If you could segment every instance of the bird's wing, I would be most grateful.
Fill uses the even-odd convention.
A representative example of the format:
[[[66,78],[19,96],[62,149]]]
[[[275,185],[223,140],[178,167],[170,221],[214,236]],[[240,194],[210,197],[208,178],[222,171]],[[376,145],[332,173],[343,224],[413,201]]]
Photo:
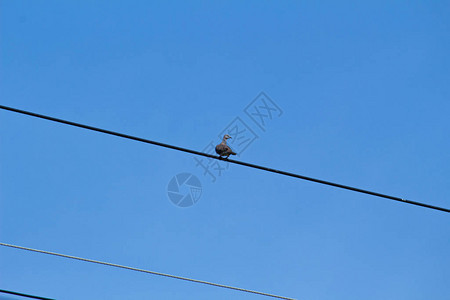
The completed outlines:
[[[215,149],[217,154],[221,155],[225,155],[231,152],[232,152],[230,147],[227,145],[226,145],[221,144],[217,145]]]

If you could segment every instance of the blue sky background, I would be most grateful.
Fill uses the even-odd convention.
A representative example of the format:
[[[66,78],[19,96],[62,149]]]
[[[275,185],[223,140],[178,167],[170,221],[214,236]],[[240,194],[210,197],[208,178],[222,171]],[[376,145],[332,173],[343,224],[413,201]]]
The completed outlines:
[[[210,141],[219,142],[217,135],[239,115],[260,137],[237,159],[450,208],[450,142],[449,138],[450,88],[450,4],[446,1],[344,1],[282,1],[215,1],[158,1],[0,1],[0,103],[201,151]],[[450,292],[450,215],[443,213],[234,165],[213,184],[196,166],[192,155],[11,113],[0,110],[0,238],[2,242],[100,260],[303,299],[447,299]],[[0,288],[60,299],[261,299],[265,297],[0,247]],[[194,206],[182,209],[172,204],[167,197],[167,185],[171,178],[182,171],[196,174],[203,184],[202,198]],[[242,111],[262,90],[284,111],[281,117],[272,119],[264,133]]]

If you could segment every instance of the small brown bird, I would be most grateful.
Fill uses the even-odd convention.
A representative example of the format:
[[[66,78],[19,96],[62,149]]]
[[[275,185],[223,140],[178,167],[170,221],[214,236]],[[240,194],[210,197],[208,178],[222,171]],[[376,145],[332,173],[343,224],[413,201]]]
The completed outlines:
[[[225,134],[223,138],[222,142],[215,147],[215,150],[218,155],[222,157],[223,155],[226,159],[227,158],[231,155],[236,155],[236,153],[232,151],[232,149],[226,144],[226,140],[232,138],[227,134]]]

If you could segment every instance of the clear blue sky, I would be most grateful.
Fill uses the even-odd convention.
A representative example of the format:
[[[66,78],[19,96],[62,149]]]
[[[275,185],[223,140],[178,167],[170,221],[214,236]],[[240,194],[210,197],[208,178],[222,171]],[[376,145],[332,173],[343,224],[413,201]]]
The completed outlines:
[[[450,5],[448,1],[339,1],[224,1],[183,1],[0,1],[0,103],[201,151],[210,142],[218,143],[218,135],[237,116],[259,136],[237,159],[450,208],[450,141],[449,137],[450,91]],[[304,299],[448,299],[450,292],[450,214],[443,213],[234,165],[213,183],[201,172],[192,155],[11,113],[0,110],[0,242],[20,245]],[[260,299],[264,297],[0,247],[0,288],[60,299]],[[173,176],[184,171],[197,175],[204,189],[198,204],[181,209],[169,201],[166,187]],[[264,132],[249,119],[243,109],[263,90],[284,112],[267,123]]]

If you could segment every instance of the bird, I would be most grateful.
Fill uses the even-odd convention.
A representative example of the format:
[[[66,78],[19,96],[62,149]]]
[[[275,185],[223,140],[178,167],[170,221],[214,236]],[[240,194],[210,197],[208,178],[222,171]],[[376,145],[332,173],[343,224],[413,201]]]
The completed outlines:
[[[223,157],[227,158],[231,155],[236,155],[236,153],[232,151],[232,149],[227,145],[226,141],[232,137],[227,134],[225,134],[221,143],[217,145],[216,144],[215,150],[216,152],[220,157],[225,156]]]

